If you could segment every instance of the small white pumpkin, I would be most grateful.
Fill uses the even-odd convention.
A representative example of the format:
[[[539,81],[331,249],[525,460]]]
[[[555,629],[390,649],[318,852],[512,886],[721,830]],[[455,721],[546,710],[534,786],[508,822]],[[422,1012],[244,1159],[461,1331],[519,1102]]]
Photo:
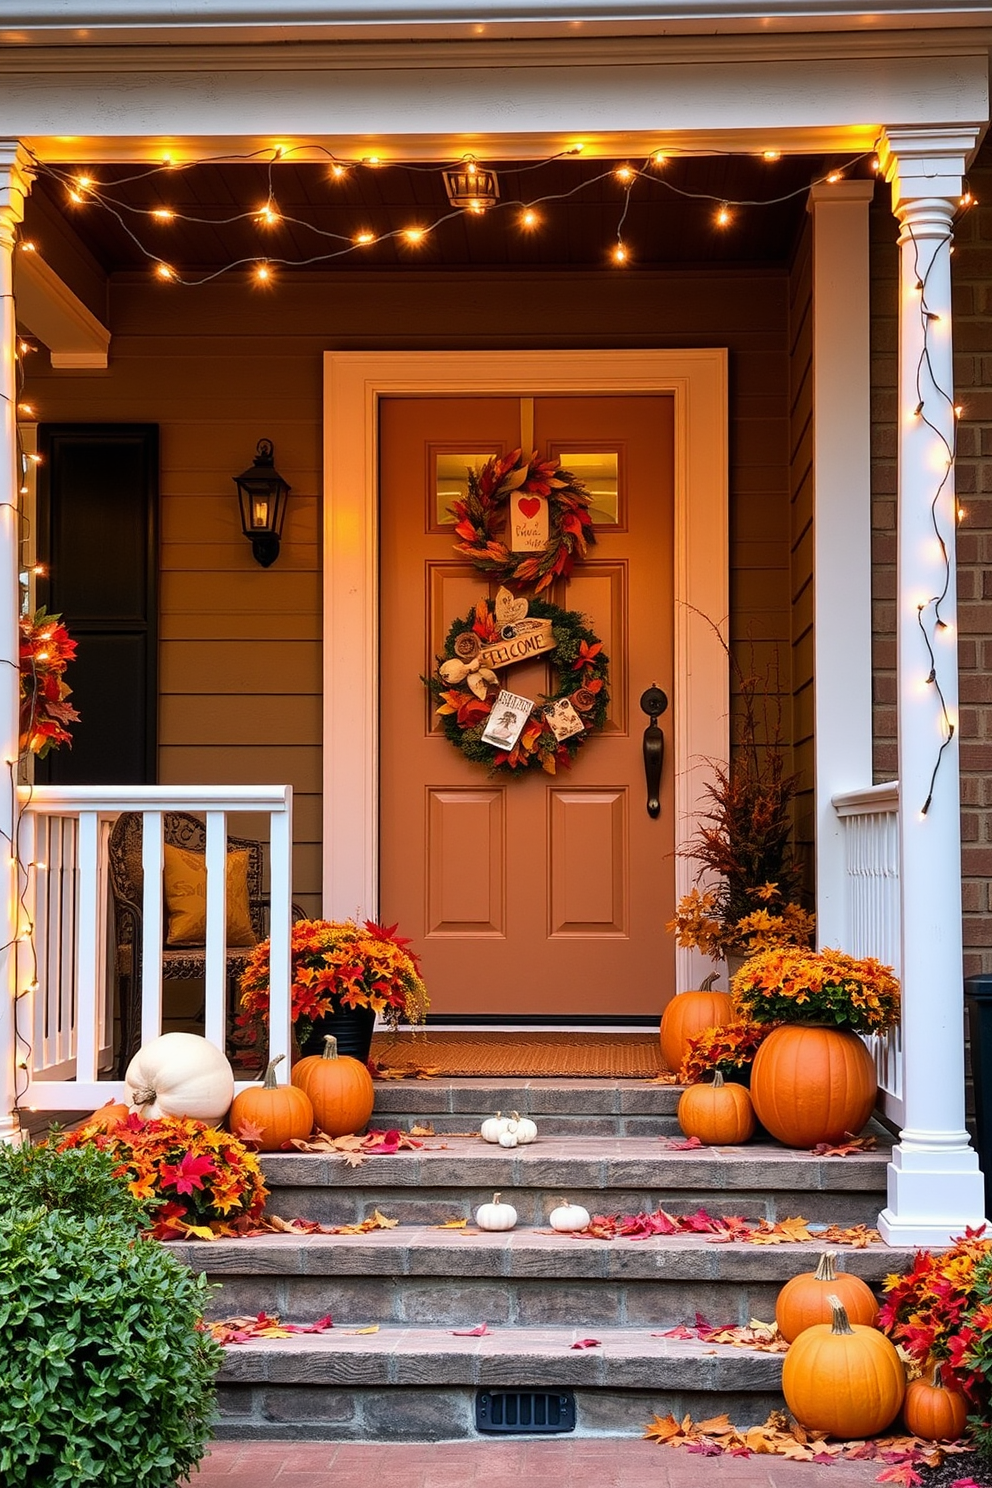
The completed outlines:
[[[526,1145],[531,1143],[537,1138],[537,1125],[533,1120],[527,1117],[523,1117],[514,1111],[511,1116],[512,1121],[516,1123],[515,1134],[519,1145]]]
[[[506,1231],[515,1227],[518,1214],[512,1205],[502,1202],[500,1193],[494,1193],[492,1202],[484,1204],[476,1211],[475,1220],[477,1227],[484,1231]]]
[[[549,1222],[554,1230],[560,1232],[574,1232],[581,1231],[587,1228],[590,1222],[590,1214],[584,1207],[573,1204],[567,1200],[562,1200],[556,1208],[551,1211]]]
[[[201,1036],[184,1032],[172,1032],[159,1036],[140,1048],[128,1066],[125,1078],[128,1102],[145,1119],[157,1119],[164,1116],[192,1118],[210,1123],[219,1122],[229,1110],[234,1094],[233,1071],[226,1057],[217,1047]]]
[[[497,1144],[509,1121],[508,1117],[503,1117],[502,1113],[498,1112],[493,1116],[483,1121],[480,1130],[481,1138],[488,1143]]]
[[[499,1137],[498,1141],[500,1146],[507,1149],[514,1148],[518,1145],[518,1137],[516,1129],[516,1124],[512,1122],[508,1122],[505,1128]]]

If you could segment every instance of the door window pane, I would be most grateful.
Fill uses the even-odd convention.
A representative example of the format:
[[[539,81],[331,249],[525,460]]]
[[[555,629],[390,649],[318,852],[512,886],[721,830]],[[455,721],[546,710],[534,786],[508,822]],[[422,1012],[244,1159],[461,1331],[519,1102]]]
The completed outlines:
[[[584,483],[591,495],[590,515],[596,525],[618,525],[620,520],[619,509],[619,456],[617,451],[606,452],[570,451],[562,450],[558,456],[561,466],[575,475]]]
[[[435,521],[438,526],[452,525],[455,519],[453,514],[452,505],[455,500],[465,498],[468,490],[468,469],[479,471],[495,455],[495,451],[485,452],[437,453],[436,458],[435,487]]]

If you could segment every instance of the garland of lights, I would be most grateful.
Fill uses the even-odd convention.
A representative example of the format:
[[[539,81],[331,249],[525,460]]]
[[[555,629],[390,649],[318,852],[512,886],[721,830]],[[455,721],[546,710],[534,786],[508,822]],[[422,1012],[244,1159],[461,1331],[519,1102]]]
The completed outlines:
[[[482,573],[515,589],[531,585],[538,594],[558,578],[568,579],[576,557],[584,557],[588,548],[596,539],[589,510],[591,497],[583,484],[554,460],[542,461],[534,454],[526,458],[519,449],[504,457],[493,457],[478,471],[468,468],[468,496],[452,502],[457,534],[463,540],[455,545]],[[542,551],[513,552],[494,532],[510,501],[518,501],[534,515],[543,499],[548,499],[548,541]]]
[[[555,649],[549,653],[558,675],[558,685],[550,695],[542,697],[510,751],[501,749],[483,739],[500,692],[499,679],[486,666],[486,647],[498,644],[514,627],[499,624],[498,599],[482,598],[468,614],[452,623],[434,675],[424,679],[435,701],[445,735],[468,760],[486,765],[491,773],[522,775],[534,767],[554,775],[559,767],[568,767],[590,734],[601,730],[607,717],[609,668],[601,642],[586,625],[583,615],[537,599],[515,601],[531,619],[549,622]],[[544,716],[555,705],[567,700],[585,727],[568,738],[559,739]]]
[[[541,207],[565,200],[611,177],[624,187],[615,243],[608,256],[617,267],[629,264],[632,253],[622,234],[634,189],[641,181],[686,199],[715,204],[714,224],[722,229],[731,226],[736,208],[774,206],[806,194],[812,185],[836,183],[869,155],[865,153],[811,182],[774,198],[737,200],[705,192],[688,191],[665,178],[663,171],[670,160],[690,158],[661,150],[651,152],[641,165],[613,165],[566,191],[500,200],[494,173],[469,154],[447,166],[388,161],[376,156],[344,159],[316,142],[290,147],[276,146],[244,154],[218,155],[178,162],[169,159],[113,183],[102,183],[94,177],[32,158],[34,172],[62,186],[73,205],[95,204],[112,215],[162,280],[188,286],[203,285],[234,269],[248,269],[258,285],[271,285],[279,267],[310,267],[347,256],[384,242],[399,241],[414,248],[453,219],[490,212],[516,212],[519,227],[528,232],[541,226]],[[331,182],[340,181],[357,170],[398,169],[413,174],[442,172],[446,179],[457,174],[463,177],[464,193],[447,188],[452,209],[432,222],[378,233],[366,227],[350,235],[332,232],[281,212],[275,190],[275,167],[307,155],[327,160]],[[145,243],[128,219],[137,226],[181,222],[218,226],[253,220],[263,231],[285,223],[336,246],[294,258],[262,254],[247,255],[195,278],[180,273],[161,252]],[[267,196],[260,205],[222,217],[205,216],[164,206],[140,207],[116,197],[114,188],[211,164],[255,163],[267,165]],[[513,170],[518,175],[582,153],[584,146],[579,143],[546,158]],[[781,151],[767,150],[759,153],[768,163],[781,159]],[[22,249],[34,246],[21,241]]]

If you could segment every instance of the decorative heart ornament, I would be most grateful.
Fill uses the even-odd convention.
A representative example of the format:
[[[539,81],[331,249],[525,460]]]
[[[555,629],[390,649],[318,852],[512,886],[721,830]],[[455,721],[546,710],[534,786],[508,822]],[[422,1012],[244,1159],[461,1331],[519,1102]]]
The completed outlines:
[[[531,518],[535,516],[540,509],[541,503],[540,498],[536,496],[522,497],[518,500],[518,508],[525,518]]]
[[[495,616],[498,629],[521,620],[527,617],[529,607],[527,598],[514,598],[510,590],[502,586],[497,593],[495,601]]]

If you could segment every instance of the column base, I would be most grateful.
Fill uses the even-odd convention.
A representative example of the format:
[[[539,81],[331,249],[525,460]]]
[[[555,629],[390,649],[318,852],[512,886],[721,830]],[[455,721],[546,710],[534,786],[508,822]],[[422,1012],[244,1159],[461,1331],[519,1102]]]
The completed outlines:
[[[884,1243],[895,1246],[944,1246],[964,1234],[966,1228],[975,1228],[985,1223],[985,1185],[975,1152],[969,1146],[946,1151],[909,1149],[895,1146],[887,1171],[888,1204],[879,1217],[878,1228]]]
[[[16,1115],[0,1118],[0,1145],[11,1145],[17,1147],[21,1146],[26,1139],[26,1134]]]

